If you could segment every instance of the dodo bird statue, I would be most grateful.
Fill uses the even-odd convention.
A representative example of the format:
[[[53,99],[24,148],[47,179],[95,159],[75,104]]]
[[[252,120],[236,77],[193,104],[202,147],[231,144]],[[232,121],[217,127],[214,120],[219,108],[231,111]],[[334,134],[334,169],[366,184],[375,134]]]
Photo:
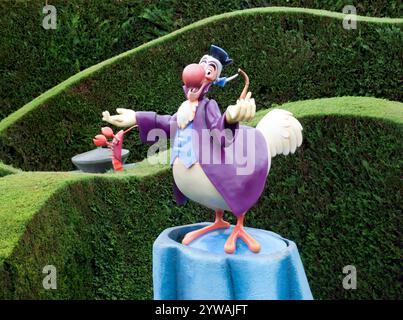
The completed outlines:
[[[261,248],[260,244],[248,234],[244,227],[244,217],[248,210],[257,202],[263,191],[269,171],[272,158],[279,154],[287,155],[295,152],[302,142],[302,127],[298,120],[288,111],[280,109],[273,109],[262,118],[255,128],[238,124],[253,119],[256,109],[255,102],[248,91],[249,79],[246,73],[239,68],[238,73],[245,78],[245,87],[236,103],[227,107],[226,111],[222,114],[216,101],[206,97],[211,85],[223,86],[239,74],[229,77],[220,77],[223,68],[233,62],[226,51],[216,45],[211,45],[209,53],[203,56],[198,64],[194,63],[185,67],[182,74],[183,88],[186,99],[179,107],[174,115],[159,115],[154,112],[139,112],[123,108],[116,109],[117,114],[111,116],[107,110],[103,112],[103,120],[118,127],[138,126],[141,142],[154,144],[163,136],[171,140],[171,164],[174,180],[174,191],[177,203],[182,206],[188,198],[215,211],[215,222],[206,227],[190,232],[183,237],[182,244],[187,245],[202,235],[217,229],[229,228],[230,224],[223,219],[224,210],[236,215],[237,222],[224,247],[225,253],[234,253],[236,249],[236,242],[238,238],[242,239],[253,253],[258,253]]]

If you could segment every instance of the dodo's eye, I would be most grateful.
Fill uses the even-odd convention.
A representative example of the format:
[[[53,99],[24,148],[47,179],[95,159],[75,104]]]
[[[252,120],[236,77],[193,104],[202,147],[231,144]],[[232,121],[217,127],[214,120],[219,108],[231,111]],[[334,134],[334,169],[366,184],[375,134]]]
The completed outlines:
[[[214,71],[216,70],[216,66],[213,64],[209,64],[207,69],[206,72],[206,76],[208,76],[212,75],[213,71]]]

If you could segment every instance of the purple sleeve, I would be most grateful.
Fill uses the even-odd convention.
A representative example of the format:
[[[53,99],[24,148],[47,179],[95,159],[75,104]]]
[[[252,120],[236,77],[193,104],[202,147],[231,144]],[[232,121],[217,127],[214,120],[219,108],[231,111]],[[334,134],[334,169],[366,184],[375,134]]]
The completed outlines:
[[[159,115],[154,112],[136,112],[136,123],[137,121],[140,136],[140,140],[144,143],[152,144],[156,142],[161,134],[165,134],[166,138],[170,138],[172,124],[176,124],[176,115],[172,116],[168,115]],[[157,129],[162,130],[154,134],[150,133],[152,129]]]
[[[239,123],[231,124],[227,124],[225,114],[221,114],[217,102],[214,100],[210,100],[206,106],[206,124],[208,129],[210,129],[212,135],[215,142],[220,144],[222,146],[227,146],[231,144],[234,140],[236,132],[239,127]]]

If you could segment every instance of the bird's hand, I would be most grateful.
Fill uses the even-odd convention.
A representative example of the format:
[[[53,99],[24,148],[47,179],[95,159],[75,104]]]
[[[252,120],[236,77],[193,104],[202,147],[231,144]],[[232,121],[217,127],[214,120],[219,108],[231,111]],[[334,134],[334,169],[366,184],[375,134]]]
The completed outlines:
[[[117,115],[110,116],[112,115],[110,115],[109,111],[104,111],[102,114],[102,120],[107,122],[118,127],[129,127],[133,126],[137,124],[135,111],[128,109],[120,108],[116,108]]]
[[[251,97],[252,93],[249,91],[245,98],[246,99],[238,99],[236,105],[231,105],[227,107],[226,114],[226,119],[227,123],[231,124],[236,123],[242,121],[249,121],[254,117],[256,110],[255,100]]]

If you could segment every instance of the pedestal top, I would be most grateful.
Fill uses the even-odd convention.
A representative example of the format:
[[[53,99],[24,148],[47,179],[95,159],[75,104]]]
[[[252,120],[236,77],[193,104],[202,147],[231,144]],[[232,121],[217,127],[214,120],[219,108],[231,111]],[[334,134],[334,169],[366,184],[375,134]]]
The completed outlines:
[[[262,230],[251,228],[245,228],[248,232],[255,240],[261,244],[261,250],[258,254],[251,252],[243,240],[238,239],[236,243],[236,251],[231,255],[260,255],[276,253],[286,249],[288,245],[287,242],[278,235],[274,233]],[[226,254],[224,250],[224,245],[234,228],[232,225],[229,229],[220,229],[206,234],[200,237],[189,244],[188,247],[197,249],[212,253],[222,254]]]
[[[187,252],[193,255],[212,255],[219,259],[224,258],[224,259],[265,258],[275,259],[277,257],[289,254],[289,251],[294,249],[295,245],[293,242],[288,240],[273,232],[260,229],[246,227],[245,230],[261,244],[261,251],[258,253],[252,253],[242,239],[238,239],[236,243],[236,251],[232,254],[227,254],[224,250],[224,246],[226,241],[234,228],[233,224],[229,229],[222,229],[213,231],[202,236],[192,242],[188,245],[182,245],[182,240],[187,233],[209,225],[210,223],[205,222],[189,225],[184,225],[166,229],[160,235],[155,242],[172,247],[176,247],[180,251]]]

